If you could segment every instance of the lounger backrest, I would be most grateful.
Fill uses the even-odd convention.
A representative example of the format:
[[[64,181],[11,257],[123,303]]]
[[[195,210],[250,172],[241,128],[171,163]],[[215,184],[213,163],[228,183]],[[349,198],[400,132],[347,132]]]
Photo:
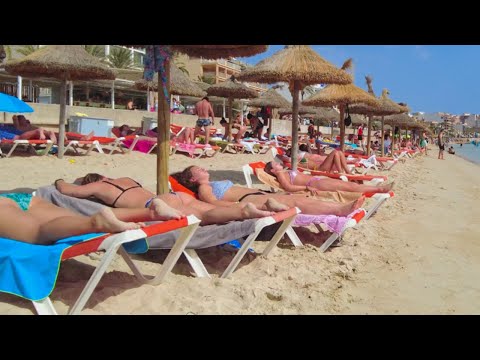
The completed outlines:
[[[176,179],[171,176],[169,176],[169,181],[171,185],[171,187],[173,191],[186,193],[192,196],[193,197],[198,198],[197,194],[194,193],[194,192],[180,184]]]

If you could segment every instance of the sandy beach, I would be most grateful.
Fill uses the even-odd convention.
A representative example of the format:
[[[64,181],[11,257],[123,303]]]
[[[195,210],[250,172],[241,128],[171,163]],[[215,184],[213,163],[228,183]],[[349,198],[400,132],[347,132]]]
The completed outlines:
[[[297,228],[299,236],[306,246],[297,250],[286,240],[267,258],[249,256],[229,279],[218,279],[219,275],[233,255],[218,248],[198,251],[213,279],[195,279],[186,260],[182,259],[160,286],[140,285],[119,255],[100,283],[82,313],[87,314],[480,314],[480,246],[479,203],[480,199],[479,166],[445,153],[445,161],[437,160],[437,150],[432,147],[429,155],[406,160],[384,174],[395,181],[395,197],[386,202],[372,218],[347,231],[339,247],[333,247],[324,254],[317,250],[327,235],[313,232],[306,228]],[[89,172],[97,172],[111,177],[130,176],[151,190],[155,189],[156,156],[134,153],[126,155],[119,154],[111,156],[93,153],[89,156],[67,156],[61,160],[54,157],[32,157],[16,156],[0,159],[3,174],[2,191],[21,187],[34,189],[51,183],[59,177],[70,181]],[[56,287],[51,297],[60,313],[66,313],[89,277],[100,255],[92,254],[62,263]],[[271,155],[255,155],[219,154],[213,158],[193,160],[179,153],[170,157],[170,169],[175,172],[195,163],[210,170],[213,180],[231,179],[235,183],[245,185],[241,165],[254,161],[271,159]],[[0,293],[0,314],[34,314],[31,302],[11,295]],[[152,251],[136,258],[145,272],[153,274],[165,256],[165,251]],[[254,249],[261,251],[266,243],[256,243]]]

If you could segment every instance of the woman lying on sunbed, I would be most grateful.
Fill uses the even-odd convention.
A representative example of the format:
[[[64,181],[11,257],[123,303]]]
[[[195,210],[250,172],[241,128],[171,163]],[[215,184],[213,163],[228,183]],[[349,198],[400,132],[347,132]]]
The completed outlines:
[[[299,166],[312,170],[352,174],[352,173],[347,166],[346,158],[343,152],[334,149],[330,154],[326,155],[310,154],[308,145],[303,144],[299,146],[298,157]],[[291,153],[292,149],[291,148],[286,151],[285,156],[276,156],[285,163],[291,163]]]
[[[172,219],[171,215],[148,209],[115,209],[105,208],[90,217],[79,215],[67,209],[59,207],[31,194],[25,193],[5,193],[0,195],[0,237],[2,237],[33,244],[46,245],[54,243],[59,240],[67,237],[89,233],[120,232],[127,230],[138,229],[143,225],[142,221],[159,221]]]
[[[325,202],[309,198],[304,195],[286,195],[274,193],[269,193],[234,185],[230,180],[210,182],[208,171],[197,166],[190,166],[183,171],[172,175],[179,183],[198,194],[199,199],[205,202],[216,205],[229,207],[238,203],[242,204],[248,201],[259,207],[260,207],[268,201],[274,199],[288,207],[298,207],[304,214],[319,215],[332,215],[345,216],[351,213],[362,205],[365,199],[363,196],[354,202],[345,204],[332,202]]]
[[[285,170],[283,166],[276,162],[272,161],[267,163],[265,167],[265,172],[275,177],[285,191],[292,192],[308,190],[333,191],[362,192],[361,193],[369,192],[372,193],[387,193],[392,189],[393,183],[380,186],[373,186],[363,185],[352,182],[346,182],[338,179],[334,179],[323,176],[314,176],[291,170]]]
[[[76,180],[83,185],[70,184],[60,179],[55,182],[57,190],[66,195],[79,198],[88,198],[93,197],[114,208],[145,208],[172,218],[179,218],[189,214],[193,214],[200,219],[202,225],[217,224],[225,223],[230,221],[264,217],[273,215],[276,211],[284,211],[290,208],[273,200],[265,201],[258,208],[249,202],[227,207],[209,204],[184,193],[173,193],[157,195],[149,191],[133,179],[126,177],[114,179],[98,174],[91,173],[82,178]]]
[[[50,139],[55,145],[57,142],[57,137],[53,131],[47,130],[33,126],[23,115],[14,115],[12,118],[14,127],[18,130],[23,132],[22,134],[14,136],[14,140],[34,140],[32,139],[41,140]]]

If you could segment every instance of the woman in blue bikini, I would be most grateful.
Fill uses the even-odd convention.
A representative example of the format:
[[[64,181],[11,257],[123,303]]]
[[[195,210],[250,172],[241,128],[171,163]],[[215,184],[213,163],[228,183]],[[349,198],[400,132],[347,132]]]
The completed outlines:
[[[197,166],[190,166],[183,171],[172,175],[179,183],[198,194],[199,199],[208,203],[220,206],[231,206],[237,203],[243,203],[248,201],[260,208],[268,201],[275,200],[287,207],[298,207],[304,214],[319,215],[332,215],[345,216],[351,213],[356,209],[362,206],[365,199],[364,195],[354,202],[345,204],[332,202],[326,202],[309,198],[301,194],[288,195],[275,193],[269,193],[234,185],[230,180],[210,182],[208,171]]]

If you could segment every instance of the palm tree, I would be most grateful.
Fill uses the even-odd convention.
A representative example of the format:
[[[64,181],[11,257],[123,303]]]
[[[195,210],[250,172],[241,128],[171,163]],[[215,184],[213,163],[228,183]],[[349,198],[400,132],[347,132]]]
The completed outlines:
[[[178,69],[188,76],[190,75],[188,69],[187,71],[185,63],[181,62],[177,60],[174,60],[174,64],[176,65]]]
[[[198,80],[205,83],[212,85],[216,84],[216,80],[214,76],[202,75],[204,76],[198,76]]]
[[[304,100],[304,96],[305,94],[312,95],[316,93],[316,89],[312,86],[306,86],[302,91],[301,93],[302,101]]]
[[[109,65],[112,67],[120,69],[129,69],[133,67],[134,65],[133,60],[131,56],[131,52],[129,49],[121,48],[113,48],[111,51],[109,56],[107,57]]]
[[[101,59],[102,61],[105,54],[105,50],[100,46],[98,45],[84,45],[85,50],[91,55],[96,57],[103,58]]]
[[[39,45],[23,45],[22,47],[16,50],[19,53],[25,56],[27,56],[39,49]],[[11,57],[11,54],[10,55]]]

